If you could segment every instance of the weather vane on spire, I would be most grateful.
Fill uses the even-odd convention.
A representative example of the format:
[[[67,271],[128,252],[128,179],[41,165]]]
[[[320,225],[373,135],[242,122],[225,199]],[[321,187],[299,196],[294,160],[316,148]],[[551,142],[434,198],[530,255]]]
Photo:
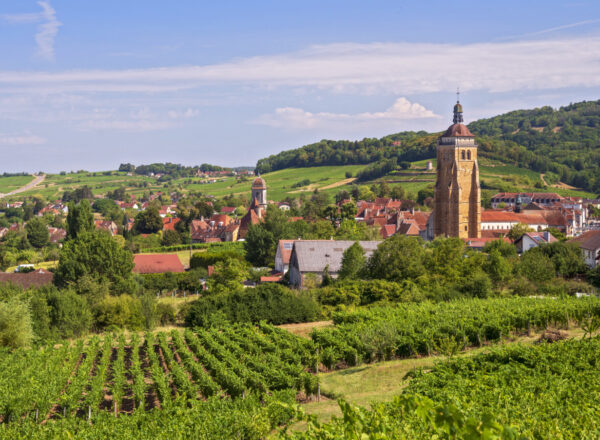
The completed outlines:
[[[457,93],[456,91],[457,99],[457,104],[459,101],[459,96],[460,94],[459,87],[457,87]]]

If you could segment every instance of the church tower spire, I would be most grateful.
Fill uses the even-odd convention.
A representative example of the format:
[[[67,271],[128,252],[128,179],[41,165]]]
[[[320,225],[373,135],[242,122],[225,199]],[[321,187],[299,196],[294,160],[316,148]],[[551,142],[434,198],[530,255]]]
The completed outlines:
[[[462,114],[463,112],[462,105],[460,104],[459,97],[460,92],[457,88],[457,101],[454,107],[453,112],[454,116],[453,119],[453,123],[456,124],[462,124],[463,122],[463,116]]]

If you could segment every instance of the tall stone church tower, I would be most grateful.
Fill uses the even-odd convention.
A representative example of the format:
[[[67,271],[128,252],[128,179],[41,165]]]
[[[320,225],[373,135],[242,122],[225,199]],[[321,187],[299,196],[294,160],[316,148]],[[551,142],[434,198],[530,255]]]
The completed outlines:
[[[265,180],[259,176],[254,180],[252,187],[252,196],[251,209],[254,209],[259,217],[263,217],[262,216],[263,211],[266,212],[267,206],[267,188]]]
[[[458,100],[454,108],[453,123],[437,141],[437,178],[434,196],[434,236],[441,236],[465,238],[481,238],[481,207],[479,173],[477,158],[478,147],[475,143],[474,136],[463,123],[462,106]]]

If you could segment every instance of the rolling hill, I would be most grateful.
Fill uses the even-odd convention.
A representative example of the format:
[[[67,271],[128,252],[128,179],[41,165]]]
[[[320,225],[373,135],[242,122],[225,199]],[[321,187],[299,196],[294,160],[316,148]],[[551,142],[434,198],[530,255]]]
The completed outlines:
[[[469,128],[476,135],[480,150],[480,172],[484,195],[497,191],[533,191],[550,190],[559,194],[592,197],[600,193],[600,101],[574,103],[556,110],[549,107],[516,111],[470,123]],[[400,185],[408,192],[414,194],[425,188],[432,188],[435,181],[435,174],[425,170],[426,162],[430,160],[435,164],[436,141],[439,134],[421,131],[396,133],[379,139],[370,138],[359,141],[325,140],[258,160],[256,168],[268,182],[270,199],[276,201],[317,190],[332,194],[358,183],[367,185],[383,180],[391,186]],[[102,195],[124,186],[128,193],[140,196],[149,191],[193,191],[218,197],[249,194],[251,181],[229,177],[216,178],[217,182],[209,183],[204,179],[176,174],[168,182],[144,175],[122,171],[88,172],[83,171],[75,173],[48,174],[43,183],[19,195],[11,196],[12,200],[39,194],[49,200],[59,199],[63,193],[85,185],[89,186],[95,195]],[[384,175],[359,182],[355,179],[368,165],[385,161],[408,162],[403,164],[406,169],[396,169]],[[17,189],[31,180],[30,176],[0,177],[0,192]]]
[[[469,129],[476,135],[480,150],[480,158],[488,159],[545,174],[545,181],[552,184],[560,181],[570,186],[580,188],[593,193],[600,193],[600,100],[573,104],[555,110],[550,107],[514,111],[491,118],[478,120],[469,124]],[[282,169],[326,165],[366,164],[389,159],[411,162],[435,157],[435,142],[440,133],[412,132],[403,132],[376,139],[369,138],[358,141],[339,141],[325,140],[296,149],[282,152],[257,161],[257,170],[264,173]]]

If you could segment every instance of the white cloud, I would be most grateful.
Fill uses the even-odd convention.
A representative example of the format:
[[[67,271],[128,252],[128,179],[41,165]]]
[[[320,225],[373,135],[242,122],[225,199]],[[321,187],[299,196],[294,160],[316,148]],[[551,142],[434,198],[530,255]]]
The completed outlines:
[[[47,60],[54,60],[54,45],[56,36],[59,28],[62,24],[56,17],[56,12],[48,1],[38,1],[37,3],[43,10],[39,13],[8,14],[0,16],[5,21],[15,23],[38,23],[37,32],[35,36],[35,40],[38,48],[37,52],[38,56]]]
[[[188,119],[196,117],[199,115],[199,111],[196,109],[190,108],[186,108],[188,109],[180,111],[172,110],[168,111],[168,116],[172,119]]]
[[[89,130],[96,131],[114,131],[137,132],[144,132],[168,129],[173,127],[173,124],[166,121],[142,120],[119,120],[116,119],[112,120],[91,120],[83,122],[79,128],[85,131]]]
[[[127,115],[121,115],[116,109],[110,108],[98,108],[82,117],[76,128],[82,131],[112,131],[135,132],[145,132],[169,129],[176,125],[172,122],[167,120],[154,113],[148,107],[144,107],[130,111]]]
[[[38,145],[46,143],[46,139],[42,137],[35,135],[23,134],[25,135],[16,135],[4,134],[0,133],[0,145],[18,146],[25,145]]]
[[[391,107],[381,112],[369,112],[353,114],[322,112],[314,113],[298,108],[291,107],[277,108],[274,113],[260,116],[254,123],[291,129],[311,129],[324,127],[339,126],[349,126],[366,125],[383,124],[390,125],[407,120],[417,119],[440,118],[436,114],[417,103],[413,103],[402,97],[397,99]]]
[[[458,84],[463,91],[482,90],[493,92],[600,86],[600,66],[597,55],[600,51],[600,36],[574,38],[465,44],[395,43],[373,43],[367,44],[345,43],[314,46],[301,51],[277,55],[252,57],[214,65],[117,70],[84,70],[53,73],[47,72],[0,72],[0,84],[4,90],[13,88],[31,92],[74,91],[88,92],[99,91],[143,92],[188,89],[217,84],[229,86],[233,84],[269,87],[309,87],[342,92],[412,94],[454,90]]]
[[[51,6],[48,1],[38,1],[38,5],[42,7],[43,11],[41,15],[45,21],[38,26],[38,32],[35,37],[36,42],[38,46],[38,55],[48,60],[54,60],[54,44],[58,29],[63,24],[56,19],[56,12]]]
[[[43,18],[41,13],[23,13],[19,14],[4,14],[0,16],[3,20],[11,23],[15,23],[19,24],[24,23],[35,23],[41,21]]]

